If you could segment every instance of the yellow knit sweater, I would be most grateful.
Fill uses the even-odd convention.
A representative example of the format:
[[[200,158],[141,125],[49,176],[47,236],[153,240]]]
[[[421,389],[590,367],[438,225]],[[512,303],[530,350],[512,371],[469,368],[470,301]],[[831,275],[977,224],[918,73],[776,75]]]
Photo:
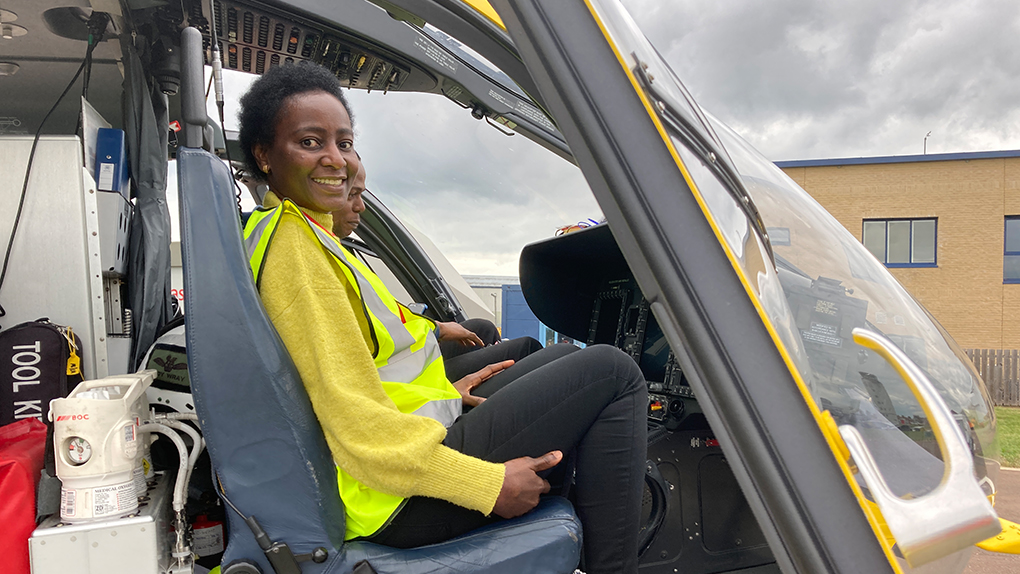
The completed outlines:
[[[298,216],[285,213],[280,221],[264,263],[260,291],[266,309],[298,369],[337,465],[368,487],[400,497],[424,496],[442,499],[490,515],[502,486],[506,467],[462,454],[441,444],[447,430],[436,420],[400,412],[383,389],[357,315],[363,313],[339,266]],[[304,211],[327,230],[332,228],[332,215]],[[264,203],[271,208],[281,203],[271,192]]]

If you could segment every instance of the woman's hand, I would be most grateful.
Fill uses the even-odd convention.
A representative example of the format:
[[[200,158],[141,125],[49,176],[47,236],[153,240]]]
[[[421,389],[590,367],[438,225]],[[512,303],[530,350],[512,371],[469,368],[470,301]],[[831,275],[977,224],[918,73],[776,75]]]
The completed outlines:
[[[471,395],[471,391],[485,381],[514,364],[514,360],[506,360],[499,363],[491,364],[476,372],[466,376],[452,384],[462,396],[463,403],[468,406],[475,407],[485,401],[485,398]]]
[[[478,335],[456,322],[439,322],[439,341],[456,341],[465,346],[485,347],[484,343]]]
[[[505,476],[503,485],[493,509],[493,513],[504,518],[513,518],[524,514],[532,509],[538,504],[540,496],[550,491],[549,482],[538,476],[538,472],[549,469],[557,465],[563,459],[562,451],[552,451],[538,458],[522,457],[505,462]]]

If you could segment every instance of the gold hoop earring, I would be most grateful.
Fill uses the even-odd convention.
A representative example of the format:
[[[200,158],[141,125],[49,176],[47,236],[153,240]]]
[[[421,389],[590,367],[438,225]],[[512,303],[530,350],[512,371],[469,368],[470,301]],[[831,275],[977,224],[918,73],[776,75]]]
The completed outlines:
[[[262,166],[262,171],[267,174],[270,172],[270,168],[269,168],[268,164]]]

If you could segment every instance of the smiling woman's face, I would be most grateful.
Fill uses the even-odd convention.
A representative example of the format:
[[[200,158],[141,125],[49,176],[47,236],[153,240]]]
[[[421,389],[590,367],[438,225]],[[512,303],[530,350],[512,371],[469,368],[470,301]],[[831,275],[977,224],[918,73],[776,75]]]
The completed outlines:
[[[267,178],[271,189],[279,196],[289,198],[301,207],[324,213],[338,211],[346,205],[350,185],[360,166],[355,153],[352,125],[349,115],[339,100],[326,92],[316,91],[297,94],[285,100],[276,117],[275,138],[269,146],[255,145],[254,154],[263,168],[268,167]]]

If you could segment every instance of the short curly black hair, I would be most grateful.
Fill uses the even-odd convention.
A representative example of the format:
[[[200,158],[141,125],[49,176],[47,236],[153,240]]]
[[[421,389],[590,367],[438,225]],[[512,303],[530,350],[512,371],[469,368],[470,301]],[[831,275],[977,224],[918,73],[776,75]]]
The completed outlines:
[[[316,91],[323,91],[336,97],[341,103],[350,117],[353,125],[354,115],[343,93],[340,81],[327,69],[317,64],[307,61],[298,62],[272,67],[250,86],[249,90],[241,97],[239,119],[240,126],[239,141],[244,153],[245,168],[255,179],[264,180],[266,176],[261,170],[253,151],[256,144],[271,145],[275,137],[275,121],[280,109],[287,98],[298,94]]]

